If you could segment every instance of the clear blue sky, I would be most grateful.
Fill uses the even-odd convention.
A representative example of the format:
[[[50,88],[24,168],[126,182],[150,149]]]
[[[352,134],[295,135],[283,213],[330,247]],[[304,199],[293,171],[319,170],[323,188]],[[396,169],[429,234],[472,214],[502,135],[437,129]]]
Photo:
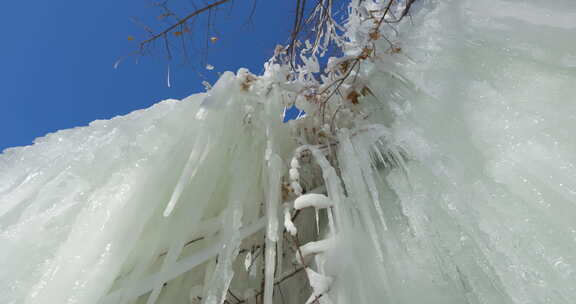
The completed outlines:
[[[216,67],[213,71],[198,68],[201,52],[191,53],[192,65],[182,66],[180,59],[172,61],[172,89],[166,86],[167,61],[164,53],[159,49],[153,57],[140,57],[137,65],[133,57],[125,60],[118,69],[113,69],[114,62],[120,57],[128,54],[135,49],[135,41],[128,41],[127,36],[146,37],[142,28],[130,21],[130,17],[136,17],[143,22],[154,25],[161,11],[151,6],[151,1],[140,0],[132,1],[74,1],[70,0],[50,1],[17,0],[13,1],[4,1],[0,7],[0,32],[2,36],[0,51],[0,151],[8,147],[31,144],[34,138],[62,129],[85,125],[96,119],[106,119],[146,107],[166,98],[181,98],[196,92],[203,91],[202,80],[215,81],[218,72],[246,67],[256,73],[262,72],[262,63],[271,56],[276,44],[286,42],[293,22],[293,1],[279,0],[259,0],[252,24],[244,25],[250,10],[249,0],[236,0],[230,17],[223,11],[216,22],[219,40],[210,46],[207,61]],[[180,12],[186,9],[188,0],[171,0]],[[200,30],[202,25],[197,24],[195,29]]]

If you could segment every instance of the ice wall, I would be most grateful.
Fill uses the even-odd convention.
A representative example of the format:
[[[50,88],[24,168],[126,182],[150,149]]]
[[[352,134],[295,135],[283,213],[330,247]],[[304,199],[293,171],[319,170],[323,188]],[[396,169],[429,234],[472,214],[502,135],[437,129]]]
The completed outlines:
[[[574,219],[576,196],[575,139],[571,131],[575,126],[576,41],[568,38],[576,29],[576,6],[570,1],[444,1],[425,3],[420,15],[402,25],[400,37],[402,52],[364,69],[376,97],[371,104],[366,129],[340,133],[339,158],[349,196],[345,204],[335,207],[342,237],[331,254],[331,272],[339,278],[332,292],[339,303],[573,303],[576,290],[576,233]],[[377,46],[385,49],[386,41]]]
[[[395,43],[392,48],[384,38],[374,41],[374,55],[362,62],[352,78],[370,90],[352,104],[348,98],[335,99],[323,109],[302,94],[314,80],[315,60],[300,69],[300,78],[287,78],[287,67],[269,63],[263,76],[255,76],[242,69],[237,74],[225,73],[210,91],[180,101],[168,100],[146,109],[107,121],[97,121],[86,127],[61,131],[37,140],[33,146],[10,149],[0,155],[0,303],[52,304],[152,303],[400,303],[479,304],[572,303],[576,293],[576,183],[576,141],[572,135],[575,123],[576,41],[569,38],[576,29],[576,6],[570,1],[461,0],[451,1],[420,0],[414,6],[411,17],[381,31]],[[387,1],[351,1],[345,59],[356,55],[370,33],[370,11],[382,11]],[[282,107],[295,104],[306,110],[306,117],[286,124],[281,123]],[[332,124],[326,128],[318,113],[329,112]]]
[[[90,126],[57,132],[37,140],[33,146],[5,150],[0,160],[0,303],[130,303],[145,294],[155,298],[168,280],[172,287],[187,283],[186,292],[176,294],[164,291],[159,300],[166,303],[187,302],[193,285],[202,283],[203,275],[189,275],[185,283],[172,281],[195,266],[206,263],[220,254],[220,262],[224,257],[220,247],[229,246],[228,259],[232,261],[237,253],[238,242],[263,228],[260,210],[265,194],[261,186],[267,141],[265,132],[281,137],[283,133],[274,131],[281,123],[281,106],[279,102],[261,103],[262,97],[242,91],[241,84],[246,84],[248,72],[242,70],[236,75],[225,73],[209,93],[194,95],[182,101],[168,100],[149,108],[107,121],[94,121]],[[225,292],[231,279],[230,268],[219,263],[214,272],[213,285],[222,284],[221,288],[206,289],[207,293]],[[276,100],[276,92],[268,92],[267,99]]]

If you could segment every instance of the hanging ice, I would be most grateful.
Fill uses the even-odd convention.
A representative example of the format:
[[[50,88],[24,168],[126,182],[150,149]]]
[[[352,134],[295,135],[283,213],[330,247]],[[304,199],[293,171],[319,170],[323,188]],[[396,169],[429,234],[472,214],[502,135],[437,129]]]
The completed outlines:
[[[410,18],[375,31],[376,21],[398,17],[406,1],[387,9],[388,1],[351,1],[343,38],[344,57],[329,60],[333,78],[312,76],[319,66],[316,58],[307,58],[297,77],[289,78],[287,66],[271,59],[261,77],[242,71],[224,74],[209,91],[180,101],[172,100],[107,121],[95,121],[87,127],[61,131],[37,140],[33,146],[9,149],[0,156],[0,303],[50,304],[57,303],[263,303],[329,303],[554,304],[573,303],[576,296],[576,139],[572,134],[576,126],[576,40],[570,39],[576,29],[576,7],[571,0],[543,1],[495,0],[415,1]],[[282,110],[296,104],[307,116],[282,124]],[[336,86],[341,69],[352,76]],[[320,47],[310,45],[307,51],[319,56]],[[333,91],[329,104],[322,102]]]

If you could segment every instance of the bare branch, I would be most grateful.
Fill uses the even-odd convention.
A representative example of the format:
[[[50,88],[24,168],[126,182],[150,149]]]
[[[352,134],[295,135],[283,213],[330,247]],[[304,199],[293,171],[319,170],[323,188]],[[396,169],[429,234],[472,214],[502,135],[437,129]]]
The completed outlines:
[[[220,0],[201,8],[196,10],[160,32],[155,34],[151,37],[139,43],[141,51],[147,44],[161,37],[166,37],[168,33],[180,26],[184,25],[187,21],[196,16],[202,13],[210,10],[232,0]]]

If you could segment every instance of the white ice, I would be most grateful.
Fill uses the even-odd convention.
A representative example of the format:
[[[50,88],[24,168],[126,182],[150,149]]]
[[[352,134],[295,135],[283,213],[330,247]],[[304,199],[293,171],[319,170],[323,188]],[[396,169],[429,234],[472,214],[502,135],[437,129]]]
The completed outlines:
[[[179,101],[168,100],[125,116],[92,122],[89,126],[60,131],[40,138],[32,146],[8,149],[0,155],[0,303],[36,304],[163,303],[177,304],[237,302],[234,296],[253,304],[257,296],[269,303],[299,304],[317,298],[321,303],[476,304],[572,304],[576,296],[576,140],[573,134],[576,127],[576,7],[572,0],[541,1],[531,0],[420,0],[396,29],[383,29],[400,49],[392,49],[384,38],[375,42],[376,57],[363,61],[354,77],[371,90],[357,104],[340,109],[332,142],[312,144],[299,132],[313,124],[326,133],[331,129],[318,121],[314,105],[290,94],[302,89],[301,82],[319,67],[315,58],[308,58],[301,79],[286,82],[286,67],[268,63],[265,74],[256,78],[243,69],[236,74],[226,72],[208,91]],[[355,57],[371,23],[361,21],[386,1],[352,1],[346,28],[347,42],[344,58]],[[307,111],[307,116],[283,125],[281,115],[288,101]],[[329,236],[329,246],[313,243],[297,244],[296,237],[317,242]],[[304,250],[305,272],[295,251]],[[292,222],[290,208],[301,209],[301,214]],[[321,264],[313,255],[322,253]],[[320,185],[322,193],[310,193]],[[335,67],[342,59],[330,61]]]

